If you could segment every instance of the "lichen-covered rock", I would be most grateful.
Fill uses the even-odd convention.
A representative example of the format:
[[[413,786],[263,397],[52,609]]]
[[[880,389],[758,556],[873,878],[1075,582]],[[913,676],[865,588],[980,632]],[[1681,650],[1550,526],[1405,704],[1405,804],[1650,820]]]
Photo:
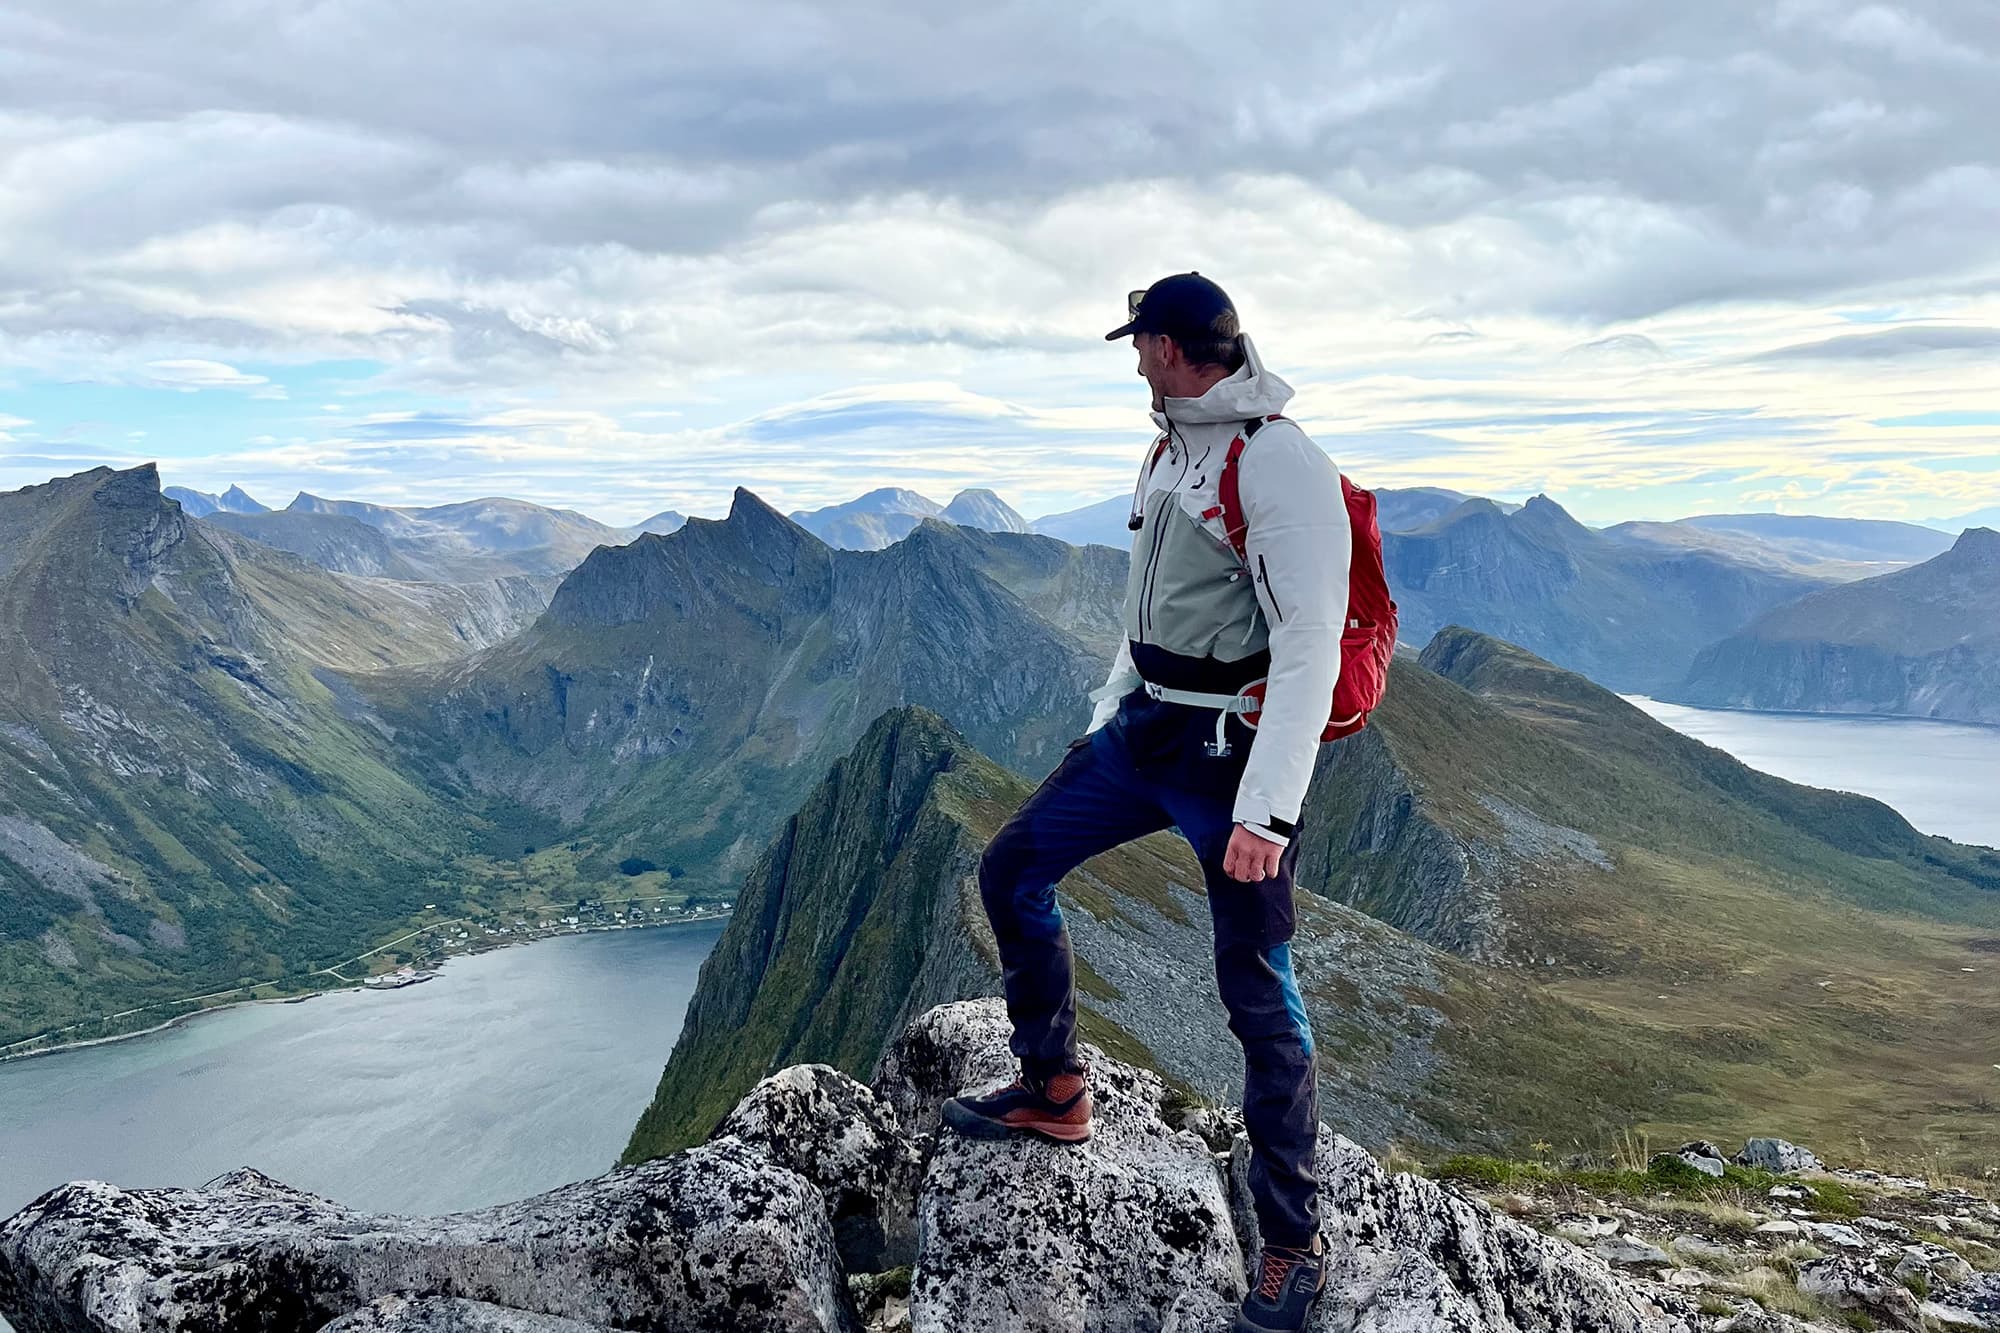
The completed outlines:
[[[1841,1255],[1810,1261],[1800,1269],[1797,1280],[1800,1291],[1841,1309],[1856,1310],[1898,1328],[1916,1330],[1922,1326],[1917,1298],[1874,1260]]]
[[[561,1317],[513,1310],[485,1302],[462,1299],[397,1293],[383,1296],[321,1328],[317,1333],[622,1333],[597,1324],[588,1324]]]
[[[1010,1080],[1019,1070],[1008,1046],[1012,1031],[1002,1003],[989,999],[958,1002],[934,1007],[908,1025],[900,1037],[884,1051],[873,1076],[874,1089],[894,1110],[900,1124],[912,1135],[925,1136],[938,1129],[941,1102],[968,1087],[984,1087]]]
[[[792,1066],[761,1081],[720,1124],[715,1137],[731,1136],[756,1148],[813,1183],[823,1194],[842,1261],[851,1273],[875,1272],[912,1263],[915,1251],[914,1213],[923,1162],[917,1147],[902,1134],[894,1109],[866,1086],[825,1064]]]
[[[1328,1291],[1313,1316],[1313,1333],[1398,1333],[1432,1329],[1463,1333],[1686,1333],[1694,1324],[1676,1296],[1617,1276],[1600,1260],[1566,1242],[1540,1233],[1429,1179],[1386,1172],[1368,1153],[1322,1126],[1318,1147],[1322,1227],[1328,1254]],[[1239,1140],[1231,1156],[1232,1191],[1249,1246],[1258,1244],[1248,1190],[1249,1143]]]
[[[1819,1158],[1810,1150],[1782,1139],[1770,1137],[1755,1137],[1747,1140],[1733,1161],[1738,1165],[1757,1168],[1780,1174],[1787,1174],[1821,1169],[1822,1164]]]
[[[1932,1300],[1923,1302],[1921,1313],[1953,1327],[1966,1327],[1987,1330],[2000,1330],[2000,1273],[1980,1273],[1964,1283],[1935,1293]]]
[[[1156,1333],[1174,1307],[1213,1292],[1226,1302],[1240,1297],[1244,1280],[1224,1187],[1211,1150],[1193,1133],[1168,1128],[1160,1112],[1167,1091],[1158,1077],[1087,1050],[1096,1117],[1094,1137],[1085,1145],[1061,1146],[1035,1140],[983,1141],[941,1131],[925,1178],[918,1211],[918,1252],[912,1283],[913,1333],[1007,1330],[1011,1333]],[[917,1116],[927,1101],[1004,1082],[1014,1074],[1004,1013],[996,1000],[948,1005],[919,1020],[884,1060],[877,1084],[891,1103]]]
[[[718,1327],[784,1333],[852,1328],[824,1203],[812,1184],[738,1141],[726,1140],[493,1208],[432,1218],[364,1214],[244,1169],[197,1189],[122,1190],[98,1181],[73,1182],[48,1192],[0,1225],[0,1303],[23,1333],[230,1333],[319,1327],[384,1295],[407,1292],[478,1300],[521,1311],[652,1333],[694,1333]]]

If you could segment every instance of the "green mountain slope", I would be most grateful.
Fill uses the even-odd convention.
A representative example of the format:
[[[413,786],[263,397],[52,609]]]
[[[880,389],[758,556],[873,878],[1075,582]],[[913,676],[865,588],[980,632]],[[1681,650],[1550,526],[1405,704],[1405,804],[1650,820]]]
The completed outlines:
[[[1881,803],[1776,780],[1661,725],[1589,681],[1490,638],[1454,628],[1438,635],[1416,664],[1398,661],[1389,698],[1368,732],[1323,753],[1300,860],[1301,880],[1461,955],[1542,979],[1547,994],[1581,1005],[1607,1022],[1639,1022],[1704,1065],[1703,1113],[1662,1118],[1692,1128],[1735,1131],[1779,1120],[1833,1138],[1864,1127],[1911,1151],[1959,1137],[1990,1152],[2000,1117],[1983,1111],[1993,1078],[1990,1062],[1962,1033],[2000,1017],[2000,976],[1989,965],[2000,916],[2000,854],[1921,835]]]
[[[474,821],[407,777],[375,731],[345,722],[322,676],[330,666],[385,665],[464,649],[458,626],[402,589],[378,598],[368,581],[341,581],[289,556],[201,527],[161,494],[153,468],[99,470],[0,496],[0,977],[0,1043],[105,1010],[288,973],[351,953],[368,929],[422,905],[428,875],[472,838]]]
[[[910,1016],[940,1001],[998,992],[997,959],[975,886],[979,852],[1032,785],[986,760],[934,714],[905,708],[884,715],[829,772],[743,881],[734,918],[704,968],[681,1035],[624,1157],[634,1162],[699,1140],[759,1077],[790,1062],[825,1061],[865,1079],[884,1045]],[[1586,1020],[1582,1011],[1540,997],[1509,974],[1474,967],[1342,906],[1307,898],[1295,947],[1326,1070],[1321,1088],[1331,1118],[1368,1139],[1497,1145],[1510,1140],[1492,1126],[1563,1122],[1622,1125],[1648,1110],[1659,1079],[1674,1083],[1675,1057],[1640,1033]],[[1235,1100],[1242,1067],[1209,978],[1211,943],[1201,876],[1183,842],[1162,834],[1095,859],[1060,886],[1079,964],[1081,1025],[1089,1041],[1160,1070],[1190,1094],[1218,1102]],[[1550,1084],[1494,1084],[1484,1061],[1540,1069]],[[1628,1077],[1636,1052],[1652,1058],[1645,1083]],[[1579,1117],[1572,1097],[1580,1087],[1593,1089],[1591,1109]]]
[[[1701,652],[1683,681],[1666,697],[1711,706],[1928,717],[1991,724],[2000,723],[2000,531],[1974,527],[1963,532],[1951,549],[1914,567],[1809,595],[1771,611]]]
[[[527,633],[445,669],[355,678],[414,753],[427,757],[438,780],[506,794],[611,839],[625,853],[699,872],[739,873],[821,774],[885,709],[914,703],[946,712],[975,744],[1004,763],[1029,769],[1050,758],[1087,720],[1086,694],[1101,673],[1098,656],[980,570],[991,563],[954,528],[930,524],[881,552],[833,550],[744,490],[725,521],[695,519],[673,534],[597,551],[564,581],[546,614]],[[1010,535],[1002,540],[1061,550],[1039,539]]]

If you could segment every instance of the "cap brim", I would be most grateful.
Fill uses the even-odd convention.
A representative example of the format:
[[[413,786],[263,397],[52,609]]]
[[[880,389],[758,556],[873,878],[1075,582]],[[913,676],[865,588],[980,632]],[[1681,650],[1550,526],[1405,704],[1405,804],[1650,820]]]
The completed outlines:
[[[1133,320],[1113,330],[1104,336],[1107,341],[1118,339],[1138,331],[1138,320]]]

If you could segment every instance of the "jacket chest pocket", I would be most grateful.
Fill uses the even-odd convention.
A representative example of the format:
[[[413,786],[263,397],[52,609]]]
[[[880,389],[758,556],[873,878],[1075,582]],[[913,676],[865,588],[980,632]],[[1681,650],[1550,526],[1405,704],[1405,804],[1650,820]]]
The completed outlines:
[[[1181,512],[1226,558],[1233,571],[1240,570],[1240,561],[1228,539],[1222,506],[1219,499],[1212,490],[1206,491],[1180,491],[1175,494],[1174,502]]]

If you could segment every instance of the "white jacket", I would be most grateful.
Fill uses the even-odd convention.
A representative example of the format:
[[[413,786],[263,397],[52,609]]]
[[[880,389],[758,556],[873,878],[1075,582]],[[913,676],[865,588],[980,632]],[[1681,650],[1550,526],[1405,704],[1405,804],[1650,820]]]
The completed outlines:
[[[1281,412],[1294,393],[1282,379],[1264,368],[1249,337],[1244,337],[1245,365],[1197,398],[1169,398],[1154,418],[1167,442],[1156,463],[1150,444],[1134,499],[1144,521],[1135,538],[1125,614],[1126,634],[1090,727],[1095,731],[1115,715],[1118,697],[1140,684],[1132,646],[1145,645],[1187,659],[1229,664],[1268,649],[1270,656],[1263,712],[1234,806],[1234,819],[1271,841],[1286,842],[1303,802],[1340,667],[1340,640],[1347,612],[1351,533],[1338,470],[1294,422],[1269,422],[1247,444],[1238,463],[1239,496],[1246,527],[1246,557],[1240,563],[1223,533],[1217,489],[1229,444],[1248,420]]]

